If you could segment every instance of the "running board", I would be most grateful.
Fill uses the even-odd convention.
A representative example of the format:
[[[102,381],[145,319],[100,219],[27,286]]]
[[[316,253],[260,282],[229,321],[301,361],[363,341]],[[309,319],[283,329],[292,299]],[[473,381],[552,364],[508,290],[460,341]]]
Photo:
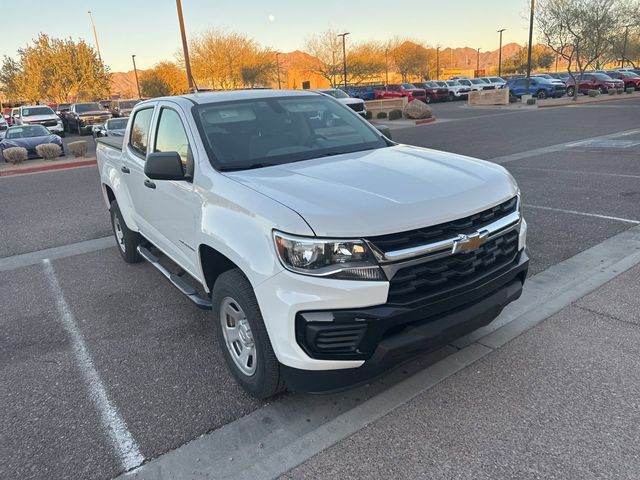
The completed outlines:
[[[161,273],[182,293],[198,307],[205,310],[212,310],[212,305],[210,300],[200,295],[193,286],[186,282],[182,276],[182,274],[176,274],[172,273],[160,264],[159,258],[149,250],[146,246],[140,245],[137,248],[138,253]]]

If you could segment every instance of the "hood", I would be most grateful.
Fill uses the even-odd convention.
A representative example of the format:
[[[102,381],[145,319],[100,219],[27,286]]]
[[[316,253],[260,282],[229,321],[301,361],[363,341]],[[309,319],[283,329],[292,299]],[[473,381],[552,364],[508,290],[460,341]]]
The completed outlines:
[[[259,169],[226,173],[227,176],[291,208],[302,216],[318,236],[337,237],[357,237],[379,235],[404,231],[436,224],[470,215],[505,201],[517,193],[517,187],[513,179],[503,167],[491,163],[443,152],[401,145],[368,151],[310,160]]]
[[[57,115],[53,114],[45,114],[41,115],[37,115],[23,116],[23,120],[26,122],[38,122],[48,120],[54,120],[58,121],[59,119]]]
[[[357,98],[340,98],[339,101],[344,104],[347,105],[363,104],[364,100]]]

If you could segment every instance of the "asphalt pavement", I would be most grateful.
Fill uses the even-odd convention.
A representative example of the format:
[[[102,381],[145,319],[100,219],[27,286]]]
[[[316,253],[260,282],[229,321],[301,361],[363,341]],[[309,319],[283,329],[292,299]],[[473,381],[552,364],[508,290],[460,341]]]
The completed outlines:
[[[0,327],[5,334],[0,339],[0,402],[5,410],[0,420],[1,478],[109,478],[125,471],[121,456],[115,451],[78,358],[73,338],[59,312],[62,297],[111,404],[125,425],[146,462],[197,438],[274,406],[291,405],[290,411],[302,411],[316,400],[300,394],[286,394],[266,406],[246,396],[233,382],[217,348],[208,315],[194,307],[148,265],[124,265],[114,246],[50,261],[59,289],[53,289],[41,262],[0,272]],[[636,326],[608,318],[623,315],[612,307],[597,311],[599,290],[588,306],[572,307],[485,358],[477,368],[467,368],[422,397],[393,413],[395,421],[383,420],[289,473],[293,477],[317,478],[321,463],[338,477],[380,477],[392,467],[408,476],[464,475],[482,463],[489,475],[517,475],[516,466],[531,465],[544,475],[556,464],[572,474],[590,472],[576,467],[579,460],[608,462],[595,454],[591,460],[586,457],[596,439],[604,443],[614,459],[629,452],[621,445],[634,432],[615,418],[627,416],[629,425],[637,424],[637,412],[625,396],[637,394]],[[433,106],[440,123],[393,131],[397,141],[488,159],[498,158],[520,183],[528,222],[532,274],[538,273],[640,223],[640,99],[593,106],[500,112],[490,109],[471,110],[457,102]],[[101,197],[95,166],[0,179],[0,263],[17,255],[99,239],[111,234],[108,212]],[[376,394],[365,390],[330,397],[335,406],[325,414],[330,418]],[[517,445],[527,435],[550,448],[548,468],[532,462],[544,448],[526,450]],[[604,390],[615,398],[610,412],[601,412],[605,397],[595,387],[607,371],[611,376]],[[561,409],[563,381],[575,388],[571,408]],[[592,145],[574,142],[621,132],[630,134]],[[396,371],[379,381],[377,393],[403,377]],[[481,451],[497,438],[500,448],[483,464]],[[358,469],[339,454],[342,450],[367,466]],[[394,456],[412,465],[397,466],[381,457]],[[413,450],[404,439],[423,432]],[[365,445],[375,433],[384,432],[366,453]],[[423,362],[403,367],[414,372],[425,366]],[[548,387],[547,398],[533,387]],[[624,464],[610,472],[625,474]],[[501,418],[495,406],[507,408]],[[549,418],[557,420],[556,427],[546,424]],[[528,422],[518,423],[518,411]],[[579,414],[579,407],[593,409]],[[624,377],[629,386],[620,389]]]

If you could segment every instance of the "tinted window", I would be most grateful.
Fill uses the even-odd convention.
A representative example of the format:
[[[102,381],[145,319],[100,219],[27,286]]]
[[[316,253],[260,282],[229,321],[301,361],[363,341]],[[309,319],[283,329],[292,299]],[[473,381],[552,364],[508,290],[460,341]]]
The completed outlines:
[[[317,95],[259,99],[211,104],[198,106],[195,115],[209,154],[217,167],[231,169],[254,168],[261,164],[281,164],[321,157],[385,147],[386,143],[364,120],[353,114],[349,108],[323,96]]]
[[[108,128],[113,130],[116,129],[126,129],[127,124],[128,122],[128,118],[118,118],[114,119],[111,119],[106,122]]]
[[[22,111],[22,115],[24,116],[47,115],[52,115],[54,114],[53,110],[49,107],[33,107],[25,108],[23,107]]]
[[[176,111],[166,108],[162,108],[156,136],[155,152],[177,152],[180,156],[184,168],[186,168],[189,149],[189,145],[185,130],[179,115]]]
[[[44,127],[40,125],[31,125],[27,126],[13,127],[9,129],[6,134],[6,138],[8,139],[27,138],[43,136],[49,136],[50,134],[48,130]]]
[[[86,112],[102,110],[102,106],[98,103],[87,103],[83,104],[76,104],[76,110],[74,110],[78,113],[84,113]]]
[[[148,141],[148,136],[153,112],[153,108],[148,108],[136,112],[131,130],[131,135],[129,143],[130,147],[137,153],[142,156],[146,156]]]

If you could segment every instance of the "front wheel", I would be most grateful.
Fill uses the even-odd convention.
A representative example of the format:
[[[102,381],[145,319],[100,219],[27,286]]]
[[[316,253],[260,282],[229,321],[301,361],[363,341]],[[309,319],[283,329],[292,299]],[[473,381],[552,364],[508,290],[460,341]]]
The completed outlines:
[[[137,263],[143,260],[142,256],[138,253],[137,248],[142,242],[142,238],[140,234],[129,229],[125,223],[116,201],[114,199],[110,206],[111,221],[114,234],[121,255],[125,262],[130,263]]]
[[[547,98],[547,91],[545,90],[539,90],[536,95],[538,99],[542,100]]]
[[[600,94],[604,94],[608,92],[607,91],[603,86],[599,86],[598,89],[598,90]]]
[[[455,96],[453,92],[450,92],[448,96],[448,100],[450,101],[454,101],[455,100]]]
[[[236,380],[248,393],[257,398],[264,399],[271,397],[285,388],[280,376],[280,365],[273,351],[253,289],[248,280],[238,268],[222,273],[216,280],[212,294],[212,306],[219,344],[228,367]]]
[[[425,99],[425,103],[429,104],[433,101],[432,100],[431,96],[427,95],[426,95]]]
[[[575,88],[573,87],[568,87],[567,90],[567,96],[572,97],[575,95]]]

